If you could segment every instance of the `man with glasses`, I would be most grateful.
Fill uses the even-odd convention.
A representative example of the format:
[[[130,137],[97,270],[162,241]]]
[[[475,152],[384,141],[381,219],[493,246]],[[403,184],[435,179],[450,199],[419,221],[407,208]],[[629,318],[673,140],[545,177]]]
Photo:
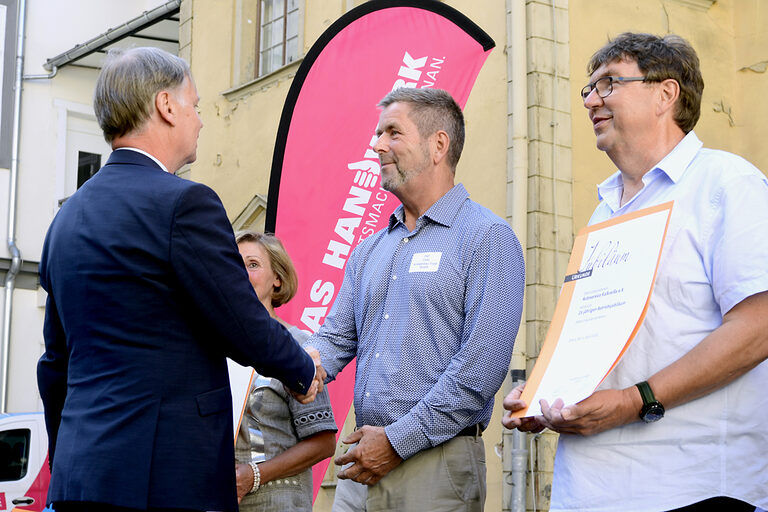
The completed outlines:
[[[590,220],[591,224],[668,201],[675,201],[648,315],[623,358],[594,394],[577,404],[542,403],[542,416],[520,420],[504,417],[506,427],[538,432],[546,427],[561,433],[555,464],[551,510],[695,511],[706,510],[751,511],[757,506],[768,509],[768,395],[765,391],[768,373],[768,180],[759,170],[737,155],[705,148],[692,130],[699,117],[703,83],[695,50],[681,37],[626,33],[613,39],[593,56],[589,64],[590,82],[581,92],[600,150],[605,151],[619,170],[597,187],[601,201]],[[511,411],[523,408],[519,387],[506,398],[504,407]]]

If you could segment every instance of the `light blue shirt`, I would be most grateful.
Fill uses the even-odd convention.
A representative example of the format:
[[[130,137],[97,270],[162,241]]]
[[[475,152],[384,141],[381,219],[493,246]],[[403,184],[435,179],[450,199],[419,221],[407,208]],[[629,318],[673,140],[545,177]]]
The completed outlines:
[[[485,428],[490,420],[494,397],[506,375],[521,316],[524,286],[524,263],[520,245],[508,223],[470,199],[462,184],[457,184],[418,219],[413,232],[405,226],[402,205],[391,216],[389,226],[364,240],[350,256],[341,290],[325,323],[307,342],[319,349],[324,367],[332,378],[353,358],[357,357],[354,400],[358,425],[383,426],[394,449],[403,459],[453,438],[466,427],[479,423]]]
[[[691,351],[700,341],[722,324],[724,314],[747,297],[768,290],[768,179],[746,160],[730,153],[705,148],[692,131],[674,149],[643,177],[644,188],[621,207],[622,179],[618,172],[597,187],[602,200],[590,220],[590,224],[669,201],[675,201],[646,317],[624,356],[598,389],[622,389],[643,381]],[[768,460],[765,456],[768,445],[768,360],[725,386],[698,399],[668,409],[663,420],[650,424],[637,422],[590,436],[561,435],[556,456],[551,511],[616,511],[636,512],[674,509],[715,496],[730,496],[768,509]]]

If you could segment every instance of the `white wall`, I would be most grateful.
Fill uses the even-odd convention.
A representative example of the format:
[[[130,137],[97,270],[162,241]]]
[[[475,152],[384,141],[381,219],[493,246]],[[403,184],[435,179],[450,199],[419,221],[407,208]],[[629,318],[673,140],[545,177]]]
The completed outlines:
[[[17,222],[16,226],[17,244],[25,261],[38,261],[45,232],[55,212],[55,196],[57,161],[62,140],[67,135],[61,131],[61,104],[70,105],[79,110],[86,110],[92,114],[92,93],[98,70],[66,66],[51,80],[24,80],[22,94]],[[47,74],[42,66],[45,61],[137,16],[143,12],[163,4],[163,0],[69,0],[65,2],[53,1],[27,1],[24,75]],[[7,237],[7,211],[1,211],[2,225],[0,233],[4,241]],[[0,256],[9,257],[7,247],[2,243]],[[7,178],[0,185],[7,192]]]
[[[36,363],[44,351],[42,328],[44,316],[45,292],[40,290],[15,289],[14,296],[11,341],[9,352],[9,382],[7,408],[7,412],[19,412],[42,411],[42,405],[37,387],[36,374]]]
[[[16,232],[16,242],[23,259],[28,262],[38,262],[45,234],[57,209],[56,204],[64,189],[65,171],[64,160],[68,137],[71,146],[73,134],[81,138],[86,131],[99,132],[92,111],[92,94],[98,70],[66,66],[51,80],[25,80],[22,87],[22,97]],[[45,61],[135,17],[143,12],[164,4],[165,0],[51,0],[41,1],[27,0],[24,75],[48,74],[42,66]],[[26,290],[17,287],[14,294],[11,336],[8,399],[8,410],[13,412],[41,410],[35,374],[36,361],[43,352],[42,334],[44,291]],[[0,257],[10,258],[6,245],[9,170],[0,169]],[[109,151],[108,145],[100,141],[105,152]],[[83,146],[86,151],[95,152]]]

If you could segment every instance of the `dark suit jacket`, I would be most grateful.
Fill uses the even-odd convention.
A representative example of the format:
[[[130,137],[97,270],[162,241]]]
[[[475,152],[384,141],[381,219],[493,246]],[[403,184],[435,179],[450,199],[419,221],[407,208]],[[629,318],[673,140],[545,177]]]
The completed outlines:
[[[106,165],[63,205],[47,233],[40,265],[40,282],[48,293],[44,331],[46,350],[38,365],[38,382],[45,409],[52,465],[49,501],[90,501],[142,509],[146,507],[236,511],[232,411],[226,356],[278,379],[296,391],[306,392],[315,374],[311,360],[281,325],[271,319],[252,289],[222,204],[211,188],[168,174],[149,158],[132,150],[113,151]]]

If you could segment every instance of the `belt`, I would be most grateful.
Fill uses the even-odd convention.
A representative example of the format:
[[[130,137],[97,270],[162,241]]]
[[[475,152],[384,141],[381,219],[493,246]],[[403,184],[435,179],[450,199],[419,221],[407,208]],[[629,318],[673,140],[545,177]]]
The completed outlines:
[[[478,437],[482,436],[483,430],[481,424],[476,424],[465,428],[456,435],[459,436],[471,436]]]

